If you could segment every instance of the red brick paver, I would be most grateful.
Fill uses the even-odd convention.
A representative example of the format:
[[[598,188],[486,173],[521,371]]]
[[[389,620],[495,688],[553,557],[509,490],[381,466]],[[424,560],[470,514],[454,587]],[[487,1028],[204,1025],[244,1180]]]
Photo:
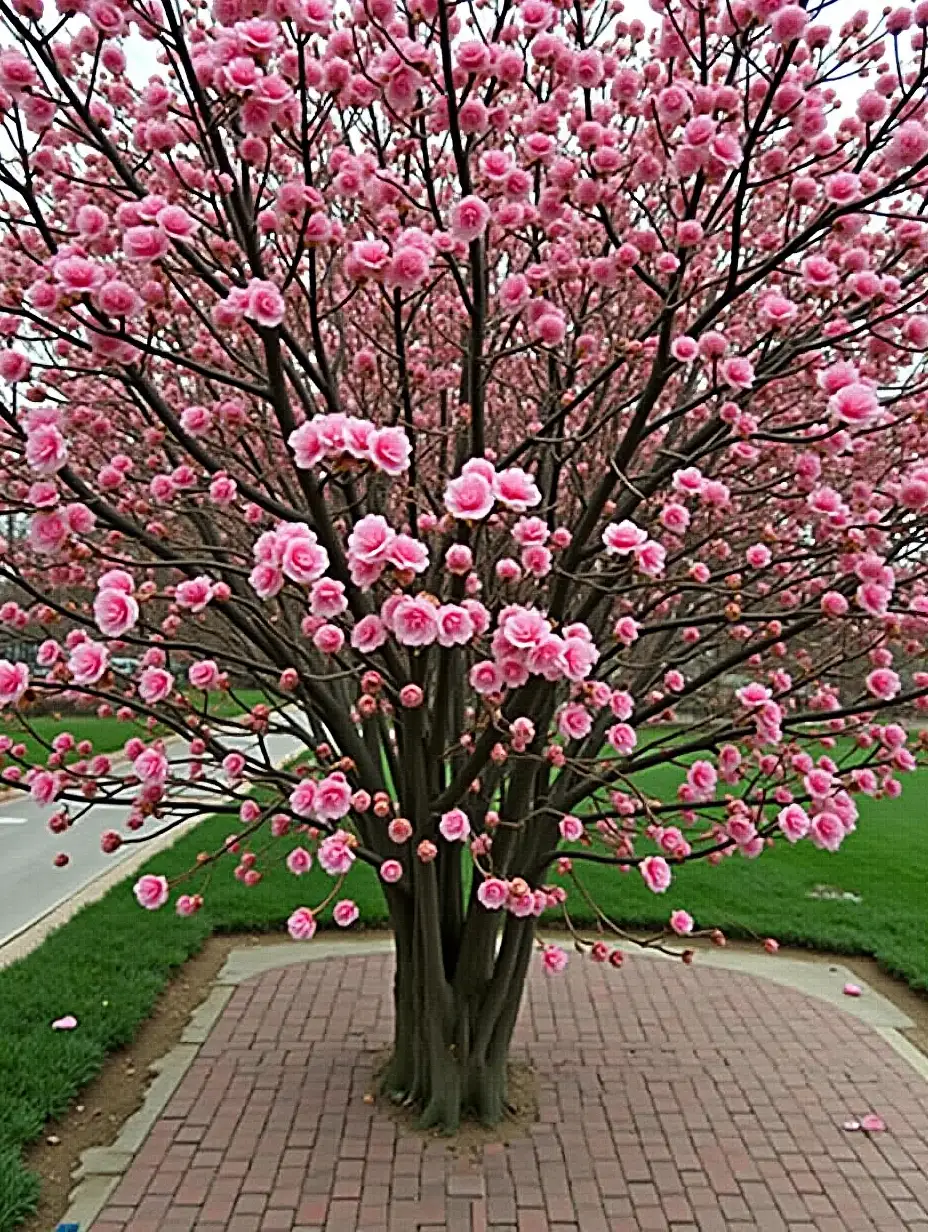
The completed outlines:
[[[479,1162],[456,1156],[447,1143],[400,1131],[388,1117],[363,1101],[376,1055],[390,1036],[391,959],[379,956],[323,960],[270,972],[239,986],[203,1048],[95,1225],[96,1232],[640,1232],[928,1232],[928,1085],[871,1028],[822,1002],[750,976],[638,958],[619,972],[574,959],[563,976],[553,979],[532,973],[514,1050],[538,1072],[541,1117],[528,1136],[486,1147]],[[844,1120],[870,1111],[883,1115],[889,1132],[871,1137],[842,1130]]]

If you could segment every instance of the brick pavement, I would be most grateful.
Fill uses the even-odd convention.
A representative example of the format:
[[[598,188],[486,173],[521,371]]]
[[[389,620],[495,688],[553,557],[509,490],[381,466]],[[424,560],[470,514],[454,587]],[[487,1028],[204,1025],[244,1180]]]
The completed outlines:
[[[445,1142],[400,1131],[389,1117],[363,1102],[375,1057],[390,1036],[390,958],[377,956],[322,960],[272,971],[240,984],[176,1093],[93,1227],[93,1232],[672,1232],[928,1232],[928,1085],[871,1028],[817,1000],[749,975],[641,959],[629,961],[621,973],[573,958],[565,975],[551,980],[534,970],[517,1033],[515,1054],[533,1061],[538,1073],[541,1117],[528,1136],[485,1148],[480,1162],[455,1157]],[[870,1137],[841,1129],[846,1118],[873,1110],[884,1116],[890,1132]]]

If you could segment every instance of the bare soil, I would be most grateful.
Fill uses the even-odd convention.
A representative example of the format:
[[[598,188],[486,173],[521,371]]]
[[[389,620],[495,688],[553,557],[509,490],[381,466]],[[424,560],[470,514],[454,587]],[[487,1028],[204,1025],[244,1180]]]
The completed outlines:
[[[453,1136],[446,1135],[439,1129],[421,1130],[418,1125],[419,1111],[414,1107],[395,1104],[379,1090],[379,1079],[390,1058],[389,1048],[380,1051],[375,1059],[371,1092],[365,1093],[365,1102],[376,1103],[381,1111],[402,1128],[403,1133],[445,1143],[449,1154],[478,1161],[487,1145],[496,1144],[508,1145],[510,1141],[526,1137],[538,1119],[539,1107],[536,1072],[531,1065],[522,1061],[511,1061],[507,1068],[507,1114],[497,1126],[485,1126],[474,1120],[463,1120],[457,1132]]]

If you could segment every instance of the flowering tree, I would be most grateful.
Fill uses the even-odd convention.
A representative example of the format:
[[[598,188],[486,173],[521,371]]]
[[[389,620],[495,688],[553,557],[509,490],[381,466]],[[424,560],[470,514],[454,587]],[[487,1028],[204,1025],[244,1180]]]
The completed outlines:
[[[4,780],[58,806],[50,825],[64,831],[94,801],[133,789],[125,831],[102,836],[109,851],[207,811],[234,817],[237,876],[250,885],[287,831],[292,873],[317,861],[334,879],[335,921],[350,925],[358,910],[339,888],[357,859],[379,870],[396,939],[396,1045],[385,1083],[430,1123],[454,1128],[463,1110],[495,1122],[505,1109],[505,1059],[541,912],[584,892],[584,861],[633,869],[659,894],[687,860],[758,856],[775,841],[836,849],[856,822],[855,793],[895,795],[915,759],[905,726],[878,721],[884,707],[925,700],[928,674],[908,669],[928,630],[926,421],[928,114],[925,101],[927,0],[830,29],[827,6],[752,0],[659,3],[651,36],[616,1],[278,0],[84,0],[55,14],[39,0],[0,0],[6,48],[0,55],[3,391],[0,489],[12,530],[0,566],[15,591],[0,618],[36,645],[36,666],[0,661],[0,699],[27,723],[34,698],[72,697],[140,724],[116,762],[62,734],[36,766],[6,737]],[[265,751],[268,732],[303,732],[304,764],[276,770]],[[230,681],[250,676],[268,697],[241,719],[220,704]],[[652,800],[640,775],[665,762],[681,766],[677,798]],[[605,914],[597,940],[576,936],[577,948],[618,964]],[[143,907],[161,907],[175,887],[146,876],[135,887]],[[312,937],[320,904],[307,904],[288,923],[294,937]],[[155,52],[160,71],[142,82],[127,49]],[[247,727],[259,736],[252,753],[230,752],[226,736]],[[188,914],[200,904],[195,869],[175,907]],[[675,903],[667,934],[692,931],[693,920]],[[167,762],[164,733],[185,740],[186,759]],[[867,77],[843,115],[840,82]],[[567,953],[541,945],[545,969],[560,971]],[[197,798],[168,792],[180,779],[198,781]]]

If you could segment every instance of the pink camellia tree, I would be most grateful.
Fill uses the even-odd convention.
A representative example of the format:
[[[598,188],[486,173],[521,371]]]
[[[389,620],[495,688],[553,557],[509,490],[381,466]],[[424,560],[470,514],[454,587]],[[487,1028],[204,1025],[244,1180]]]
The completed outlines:
[[[36,765],[6,736],[4,780],[57,807],[50,825],[64,831],[95,801],[130,794],[124,830],[102,836],[110,851],[217,808],[233,817],[236,875],[251,884],[289,830],[287,863],[297,875],[315,861],[333,878],[334,920],[347,926],[358,912],[340,886],[357,860],[378,869],[396,939],[396,1043],[385,1082],[393,1097],[420,1105],[424,1124],[453,1128],[465,1111],[494,1123],[505,1109],[506,1055],[533,949],[555,973],[568,954],[536,937],[539,914],[583,893],[586,860],[630,870],[660,895],[691,859],[757,858],[774,842],[837,849],[856,821],[855,794],[895,796],[919,745],[885,708],[917,709],[928,694],[917,660],[928,632],[926,298],[928,287],[927,0],[830,26],[827,6],[759,0],[654,1],[654,29],[624,17],[619,0],[351,0],[74,0],[0,0],[2,426],[0,488],[10,530],[0,563],[9,590],[0,618],[36,658],[0,664],[0,700],[27,724],[35,700],[76,699],[127,721],[126,760],[111,759],[60,735]],[[198,908],[197,869],[178,886],[147,876],[135,888],[144,907]],[[266,740],[284,729],[303,734],[303,764],[276,769]],[[667,762],[681,767],[677,798],[653,800],[641,774]],[[224,694],[248,678],[268,699],[237,719]],[[607,916],[577,949],[618,964]],[[320,904],[307,902],[288,922],[294,937],[312,937]],[[668,894],[668,936],[693,929],[683,902]],[[187,755],[170,762],[164,733],[179,736]],[[244,753],[228,743],[242,729],[257,737]]]

